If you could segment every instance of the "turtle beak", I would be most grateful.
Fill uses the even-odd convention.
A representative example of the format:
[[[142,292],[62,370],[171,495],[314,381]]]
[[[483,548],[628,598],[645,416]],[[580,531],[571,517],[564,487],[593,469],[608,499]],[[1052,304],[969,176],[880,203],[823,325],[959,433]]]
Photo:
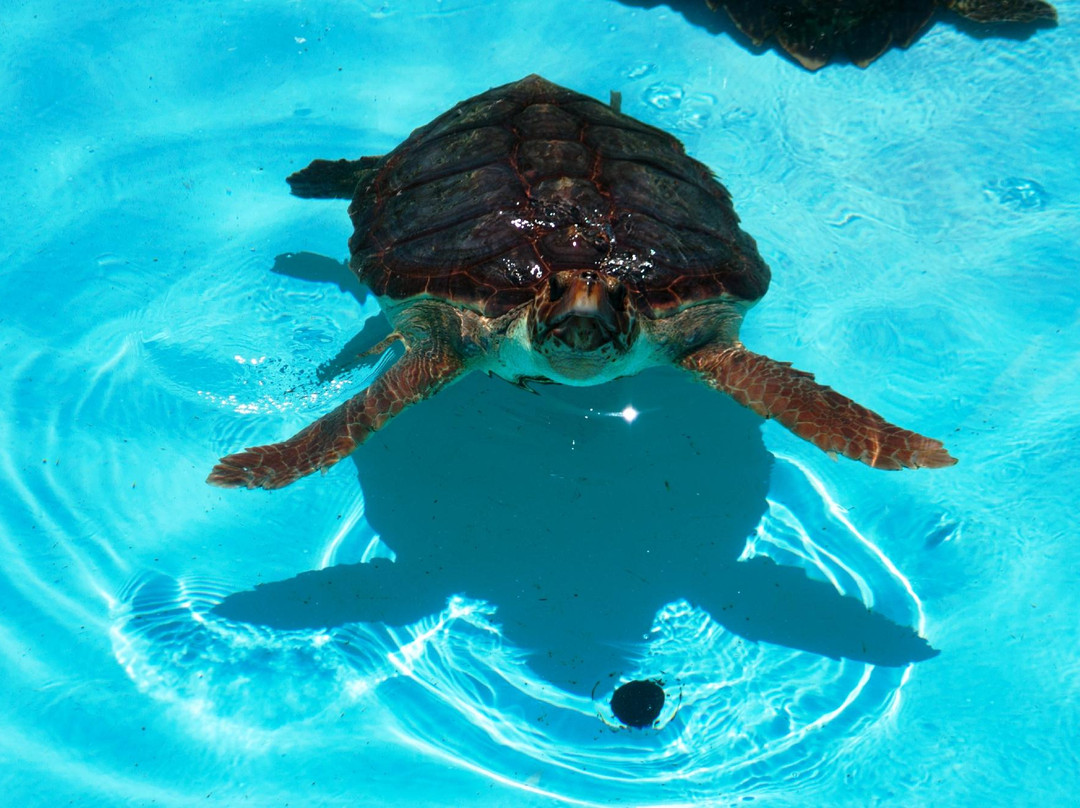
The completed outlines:
[[[629,345],[631,318],[629,313],[627,288],[621,281],[591,270],[557,272],[549,276],[546,295],[542,295],[537,305],[535,334],[538,344],[553,341],[553,345],[581,353],[590,353],[610,344],[620,350],[625,350]]]

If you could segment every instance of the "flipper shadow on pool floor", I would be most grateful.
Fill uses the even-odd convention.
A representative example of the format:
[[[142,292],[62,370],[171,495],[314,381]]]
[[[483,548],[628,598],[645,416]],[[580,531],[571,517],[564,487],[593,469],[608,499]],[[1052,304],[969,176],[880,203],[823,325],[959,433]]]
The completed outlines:
[[[228,596],[215,610],[227,618],[284,629],[328,627],[358,621],[404,625],[442,609],[448,596],[461,594],[491,602],[507,640],[534,653],[529,662],[537,673],[567,689],[587,692],[598,679],[628,667],[621,650],[640,642],[659,607],[682,598],[705,609],[729,631],[751,640],[770,642],[829,656],[894,666],[928,658],[938,653],[919,635],[795,568],[784,567],[765,557],[737,560],[764,513],[773,457],[763,448],[758,417],[675,371],[659,370],[590,390],[543,388],[538,398],[495,379],[471,377],[401,416],[389,430],[378,433],[355,454],[370,523],[397,554],[397,560],[335,566]],[[631,404],[643,413],[634,423],[598,414]],[[590,403],[598,412],[585,419]]]

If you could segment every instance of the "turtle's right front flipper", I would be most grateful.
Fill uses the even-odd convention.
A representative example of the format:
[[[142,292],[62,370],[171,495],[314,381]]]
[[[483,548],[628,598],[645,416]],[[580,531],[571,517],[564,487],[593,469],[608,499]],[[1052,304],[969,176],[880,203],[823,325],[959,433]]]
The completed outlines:
[[[709,386],[728,395],[765,418],[773,418],[797,435],[828,453],[841,454],[876,468],[885,469],[946,467],[956,463],[941,442],[891,424],[879,415],[816,381],[811,374],[747,350],[740,343],[720,345],[707,345],[684,357],[680,364]]]
[[[375,168],[382,157],[364,157],[352,161],[343,159],[335,161],[316,159],[309,166],[287,177],[287,181],[293,194],[300,197],[327,199],[331,198],[352,199],[359,183],[373,175]]]
[[[276,489],[286,486],[304,476],[330,467],[348,455],[373,432],[381,428],[405,407],[431,396],[465,372],[466,364],[459,351],[445,341],[429,338],[409,347],[397,362],[366,389],[287,440],[279,443],[249,448],[222,458],[209,475],[207,482],[216,486]]]

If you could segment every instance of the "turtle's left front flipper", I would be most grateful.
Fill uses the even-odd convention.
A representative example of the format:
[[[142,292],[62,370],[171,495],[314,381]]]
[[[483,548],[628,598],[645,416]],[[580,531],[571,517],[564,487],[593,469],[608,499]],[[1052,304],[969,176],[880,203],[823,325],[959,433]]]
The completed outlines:
[[[680,364],[712,388],[728,394],[738,402],[766,418],[773,418],[793,432],[826,452],[842,454],[876,468],[891,469],[922,467],[939,468],[956,463],[941,442],[895,426],[875,413],[816,381],[811,374],[794,369],[790,365],[753,353],[736,344],[706,346],[684,357]]]
[[[333,198],[352,199],[359,183],[370,182],[382,157],[363,157],[357,160],[340,159],[335,161],[316,159],[305,168],[286,177],[293,195],[305,198],[328,199]]]
[[[381,428],[405,407],[429,397],[465,373],[466,364],[458,349],[444,341],[428,336],[414,345],[408,345],[404,355],[366,389],[287,440],[279,443],[254,447],[223,457],[209,475],[206,482],[218,486],[274,489],[283,487],[310,473],[328,468],[347,456],[373,432]]]

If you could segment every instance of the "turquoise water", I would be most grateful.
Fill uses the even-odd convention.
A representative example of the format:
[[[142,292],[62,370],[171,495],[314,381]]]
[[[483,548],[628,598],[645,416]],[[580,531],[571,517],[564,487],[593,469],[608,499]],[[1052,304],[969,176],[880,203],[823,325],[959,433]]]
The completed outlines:
[[[944,18],[906,51],[891,51],[866,71],[840,64],[811,75],[783,57],[695,27],[677,13],[610,2],[103,3],[87,8],[17,0],[6,5],[0,35],[4,204],[0,209],[3,479],[0,512],[1,786],[10,805],[732,805],[1073,805],[1080,782],[1080,546],[1075,540],[1080,367],[1076,246],[1080,217],[1077,3],[1058,2],[1062,24],[1024,39],[971,37]],[[374,301],[347,277],[345,204],[291,198],[283,178],[312,159],[379,154],[458,100],[533,72],[600,98],[619,90],[625,112],[674,133],[722,178],[775,277],[742,329],[748,347],[799,366],[899,423],[944,440],[961,462],[950,470],[886,473],[830,458],[672,371],[654,371],[600,388],[522,392],[497,379],[470,378],[402,416],[346,463],[278,492],[219,491],[202,482],[221,453],[285,437],[370,381],[378,364],[332,373],[334,359],[358,332],[375,341],[386,331]],[[610,712],[612,690],[631,679],[661,680],[668,698],[653,728],[628,730]]]

